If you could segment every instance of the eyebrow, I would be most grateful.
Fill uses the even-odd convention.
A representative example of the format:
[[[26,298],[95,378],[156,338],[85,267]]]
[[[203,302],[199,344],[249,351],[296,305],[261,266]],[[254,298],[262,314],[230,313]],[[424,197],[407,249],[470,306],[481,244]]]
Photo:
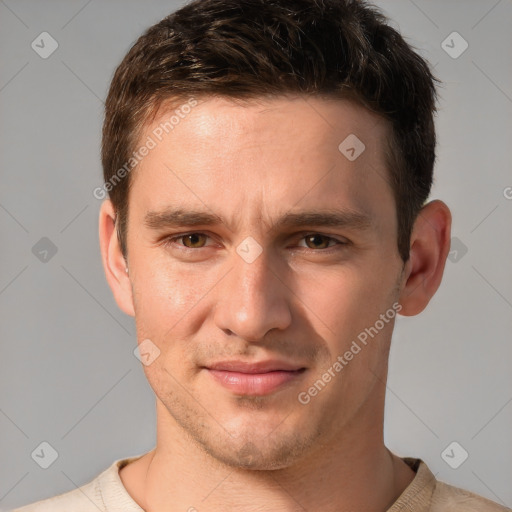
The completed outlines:
[[[293,212],[287,212],[271,225],[271,230],[304,226],[347,228],[363,231],[371,230],[374,225],[371,218],[366,214],[362,212],[351,210],[324,209],[311,211]],[[149,229],[160,230],[167,228],[223,225],[229,225],[222,217],[211,213],[202,211],[168,208],[162,211],[148,211],[145,216],[144,223]]]

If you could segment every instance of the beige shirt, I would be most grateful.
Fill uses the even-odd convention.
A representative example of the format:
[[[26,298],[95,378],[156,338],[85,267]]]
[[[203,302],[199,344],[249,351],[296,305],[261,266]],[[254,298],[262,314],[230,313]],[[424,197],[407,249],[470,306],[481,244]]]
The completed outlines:
[[[503,512],[512,510],[471,492],[452,486],[437,480],[424,462],[420,459],[406,457],[402,459],[416,472],[415,477],[387,512]],[[116,460],[113,464],[90,482],[77,489],[17,509],[11,512],[144,512],[142,508],[133,500],[123,485],[119,475],[119,469],[143,455]]]

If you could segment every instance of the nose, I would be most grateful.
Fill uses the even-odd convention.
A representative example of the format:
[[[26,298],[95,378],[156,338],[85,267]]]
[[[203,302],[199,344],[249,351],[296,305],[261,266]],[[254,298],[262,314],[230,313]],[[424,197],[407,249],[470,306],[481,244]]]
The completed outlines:
[[[263,340],[267,332],[273,329],[284,330],[290,325],[292,317],[289,305],[291,292],[284,283],[284,276],[280,276],[276,261],[271,267],[269,256],[264,249],[257,259],[249,263],[244,260],[235,252],[232,259],[233,268],[221,282],[222,286],[217,291],[217,297],[215,312],[215,324],[227,334],[235,335],[247,341],[256,342]]]

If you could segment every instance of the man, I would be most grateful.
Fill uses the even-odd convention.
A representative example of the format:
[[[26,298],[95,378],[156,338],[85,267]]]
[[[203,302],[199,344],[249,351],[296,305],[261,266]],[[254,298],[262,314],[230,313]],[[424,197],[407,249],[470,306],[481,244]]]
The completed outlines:
[[[329,511],[502,511],[507,509],[473,493],[439,482],[421,459],[397,457],[383,443],[384,405],[389,351],[396,314],[416,315],[424,310],[440,285],[450,244],[451,213],[441,200],[426,202],[430,192],[435,154],[435,80],[426,64],[372,6],[351,0],[200,0],[187,5],[149,29],[131,49],[115,73],[107,99],[102,150],[105,184],[96,194],[109,194],[100,211],[100,244],[106,276],[120,309],[135,317],[143,368],[157,399],[157,444],[149,453],[117,461],[84,487],[18,510],[25,511]]]

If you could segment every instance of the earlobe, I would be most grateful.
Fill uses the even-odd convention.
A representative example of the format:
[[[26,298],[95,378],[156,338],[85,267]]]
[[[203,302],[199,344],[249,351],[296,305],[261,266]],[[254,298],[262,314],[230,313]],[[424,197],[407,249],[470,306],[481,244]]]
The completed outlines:
[[[406,265],[404,283],[400,296],[400,303],[402,307],[400,314],[406,316],[416,315],[425,309],[441,283],[447,257],[450,249],[451,229],[451,213],[447,205],[439,200],[434,200],[425,205],[419,213],[415,223],[411,237],[410,257]]]
[[[133,304],[132,287],[128,275],[128,271],[127,264],[122,254],[117,234],[115,221],[116,217],[114,208],[110,200],[106,199],[101,205],[99,219],[99,236],[102,261],[107,281],[113,293],[115,299],[120,309],[127,314],[131,316],[135,316]]]

